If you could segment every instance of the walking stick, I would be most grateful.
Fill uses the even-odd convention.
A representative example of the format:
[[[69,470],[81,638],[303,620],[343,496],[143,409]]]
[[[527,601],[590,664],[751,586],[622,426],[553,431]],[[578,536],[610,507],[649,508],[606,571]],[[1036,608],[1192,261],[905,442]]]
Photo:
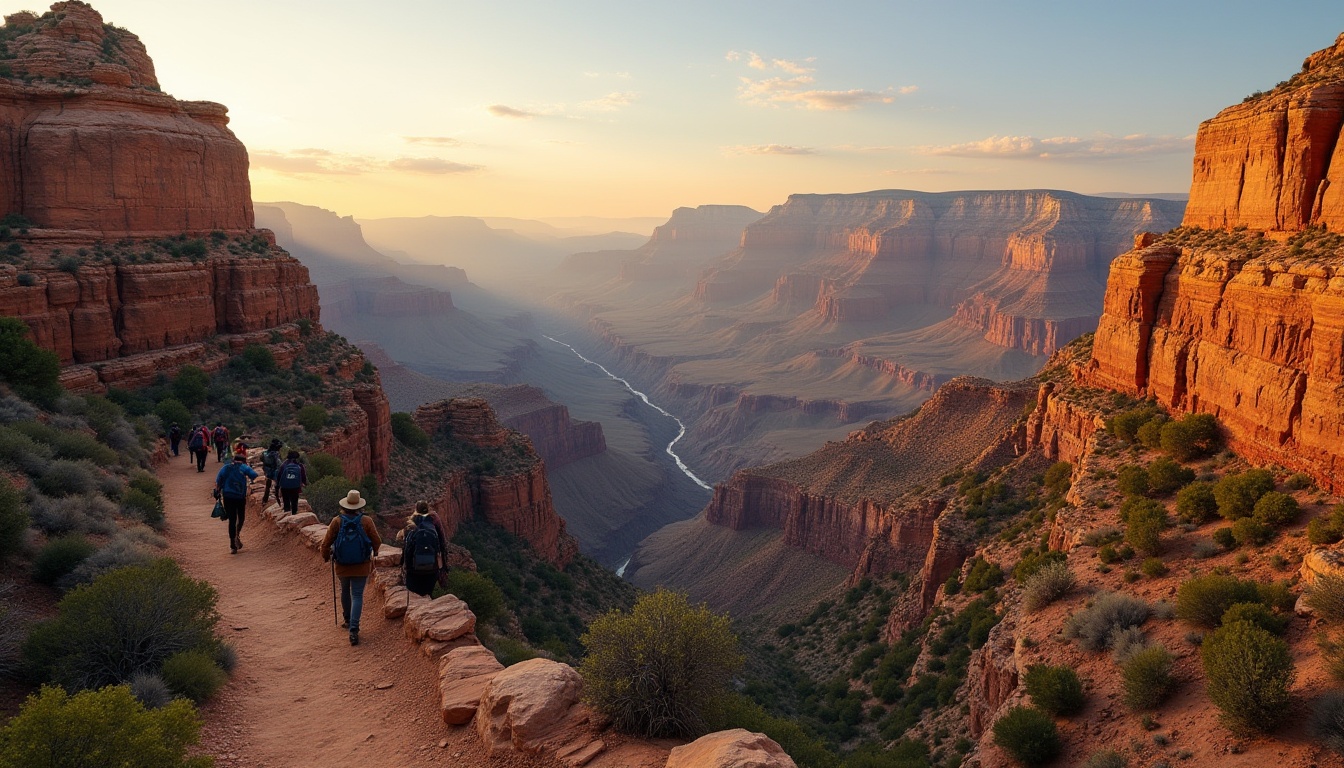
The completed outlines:
[[[336,585],[336,576],[334,570],[334,557],[331,562],[332,584],[333,606],[334,620],[338,628],[340,623],[339,618],[339,614],[337,606]]]

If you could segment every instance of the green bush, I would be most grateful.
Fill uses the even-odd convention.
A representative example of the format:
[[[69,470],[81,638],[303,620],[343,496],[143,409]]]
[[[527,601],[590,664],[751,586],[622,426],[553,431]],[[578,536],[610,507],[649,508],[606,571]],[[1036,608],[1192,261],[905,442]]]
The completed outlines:
[[[190,650],[177,653],[167,659],[163,664],[161,674],[164,681],[172,691],[198,704],[213,696],[227,681],[227,676],[216,664],[211,653],[203,650]]]
[[[1231,526],[1225,526],[1217,529],[1210,535],[1214,543],[1227,550],[1234,549],[1237,545],[1237,539]]]
[[[1181,419],[1164,424],[1161,429],[1160,438],[1161,448],[1179,461],[1184,461],[1209,455],[1217,451],[1222,446],[1222,437],[1216,420],[1211,414],[1189,414]]]
[[[20,493],[7,478],[0,476],[0,563],[6,563],[21,551],[23,547],[25,533],[30,523],[29,515]]]
[[[1300,513],[1300,507],[1294,498],[1286,494],[1275,491],[1270,491],[1261,497],[1254,506],[1252,515],[1254,519],[1271,527],[1281,527],[1294,521]]]
[[[134,766],[138,768],[209,768],[213,763],[210,757],[188,757],[189,748],[198,743],[201,722],[193,706],[185,700],[173,701],[159,709],[147,709],[132,693],[127,685],[71,694],[58,687],[43,687],[40,692],[29,697],[18,714],[0,732],[0,767],[9,768],[46,766],[52,768],[92,768],[106,766]]]
[[[504,604],[503,592],[486,576],[476,572],[461,570],[451,570],[446,578],[446,590],[464,601],[476,616],[479,623],[489,623],[501,614]]]
[[[1157,578],[1168,574],[1168,568],[1160,558],[1151,557],[1144,560],[1140,565],[1140,572],[1151,578]]]
[[[1240,621],[1250,622],[1275,635],[1282,635],[1286,630],[1288,623],[1288,617],[1273,613],[1267,605],[1257,602],[1251,603],[1236,603],[1229,607],[1222,617],[1221,622],[1224,626]]]
[[[208,648],[214,642],[213,629],[219,618],[215,611],[216,593],[208,583],[191,579],[172,560],[162,559],[148,565],[125,567],[106,573],[87,585],[74,589],[59,602],[57,618],[41,623],[31,632],[24,648],[24,657],[35,677],[73,689],[93,688],[127,681],[135,672],[156,672],[168,658],[182,651]]]
[[[1230,521],[1250,516],[1253,512],[1256,503],[1266,494],[1274,490],[1275,485],[1272,473],[1263,469],[1252,469],[1238,474],[1230,474],[1223,477],[1214,487],[1214,493],[1220,515]]]
[[[682,736],[703,732],[707,713],[715,700],[723,695],[743,660],[727,616],[714,614],[704,605],[692,606],[684,595],[663,590],[642,596],[629,613],[614,611],[595,619],[581,639],[588,652],[580,667],[585,683],[584,698],[622,730],[649,736]]]
[[[980,557],[976,557],[973,561],[962,586],[963,590],[972,593],[980,593],[997,586],[1002,583],[1004,577],[1003,572],[997,565]]]
[[[187,433],[193,422],[190,410],[180,401],[175,398],[169,397],[159,402],[155,407],[154,411],[163,426],[165,435],[172,423],[177,423],[182,430],[184,444],[187,438]]]
[[[98,489],[98,470],[92,463],[85,461],[73,461],[61,459],[52,462],[36,482],[38,489],[48,496],[59,497],[88,494]]]
[[[1033,705],[1050,714],[1064,716],[1074,714],[1081,710],[1085,702],[1081,681],[1073,670],[1066,666],[1054,667],[1042,664],[1028,666],[1024,678],[1025,691],[1031,696]]]
[[[310,483],[329,477],[344,477],[344,468],[340,459],[328,453],[316,452],[309,455],[306,462],[307,476]]]
[[[1051,564],[1066,561],[1067,555],[1063,552],[1056,550],[1051,550],[1044,544],[1039,548],[1033,548],[1026,552],[1012,570],[1012,575],[1017,582],[1024,583],[1033,575],[1041,569]]]
[[[1156,459],[1150,464],[1147,471],[1149,488],[1152,493],[1161,496],[1167,496],[1180,490],[1195,480],[1195,472],[1168,457],[1163,456]]]
[[[318,433],[327,425],[329,417],[327,410],[319,404],[309,404],[300,408],[295,418],[305,431],[312,433]]]
[[[1211,483],[1203,482],[1193,482],[1178,491],[1176,498],[1176,511],[1179,518],[1184,522],[1198,525],[1208,521],[1218,514],[1218,506],[1214,491],[1214,487]]]
[[[1117,470],[1116,487],[1122,494],[1142,496],[1149,492],[1149,477],[1147,472],[1142,466],[1134,465],[1124,465]]]
[[[161,500],[138,488],[129,488],[122,495],[121,504],[123,512],[129,516],[143,520],[147,524],[156,529],[162,528],[164,521],[164,508]]]
[[[1070,489],[1073,467],[1069,462],[1061,461],[1054,464],[1045,472],[1043,482],[1046,489],[1054,496],[1063,496]]]
[[[209,377],[202,368],[192,365],[185,365],[180,368],[172,383],[171,388],[175,399],[188,409],[199,407],[206,402],[209,390]],[[179,422],[185,427],[187,423]]]
[[[1169,525],[1164,505],[1149,499],[1141,499],[1136,497],[1129,500],[1123,505],[1122,512],[1126,524],[1125,541],[1137,551],[1150,555],[1157,555],[1161,550],[1160,534]]]
[[[429,447],[431,441],[429,435],[417,425],[410,413],[396,412],[391,415],[392,432],[396,440],[409,448],[417,450],[422,450]]]
[[[243,365],[259,373],[271,373],[277,370],[276,362],[273,354],[270,349],[263,345],[253,344],[245,347],[239,357]]]
[[[149,709],[157,709],[168,705],[174,698],[172,691],[159,675],[147,673],[135,673],[127,683],[133,696]]]
[[[1337,504],[1332,510],[1328,517],[1312,519],[1307,528],[1307,535],[1310,542],[1314,544],[1330,544],[1344,538],[1344,504]]]
[[[1209,574],[1192,578],[1181,584],[1177,591],[1176,614],[1181,619],[1204,627],[1211,628],[1218,626],[1228,609],[1237,603],[1262,602],[1257,582],[1216,574]]]
[[[1075,586],[1075,578],[1065,562],[1053,562],[1039,569],[1026,580],[1022,590],[1023,607],[1029,612],[1035,612],[1054,602],[1069,592]]]
[[[33,579],[44,584],[54,584],[61,578],[71,572],[96,551],[96,547],[82,535],[72,534],[50,540],[40,549],[33,562]]]
[[[36,442],[45,443],[53,451],[56,458],[75,461],[87,460],[98,466],[116,465],[121,457],[116,451],[101,443],[93,436],[83,432],[64,430],[54,426],[34,421],[12,423],[11,428],[24,434]]]
[[[1311,476],[1305,473],[1299,472],[1291,475],[1284,482],[1285,487],[1293,491],[1307,490],[1314,487],[1315,483]]]
[[[1175,687],[1173,672],[1174,657],[1160,645],[1148,645],[1127,654],[1121,666],[1125,705],[1136,710],[1155,709]]]
[[[310,482],[303,492],[312,510],[317,516],[321,522],[326,523],[341,513],[340,500],[345,498],[352,488],[352,484],[342,476],[327,476],[314,482]]]
[[[1082,768],[1127,768],[1127,762],[1124,756],[1117,752],[1109,750],[1103,750],[1103,751],[1095,753],[1082,765]]]
[[[1037,709],[1025,707],[1013,707],[993,725],[993,742],[1025,766],[1037,766],[1046,764],[1057,756],[1061,748],[1061,743],[1054,720],[1047,714]]]
[[[1138,430],[1158,413],[1157,408],[1149,403],[1142,406],[1124,411],[1107,420],[1106,427],[1108,431],[1123,442],[1132,443],[1136,441]]]
[[[1065,636],[1076,639],[1085,650],[1100,651],[1108,647],[1116,633],[1144,624],[1152,610],[1146,602],[1134,596],[1122,593],[1101,593],[1091,605],[1075,613],[1064,623]]]
[[[799,766],[818,768],[831,768],[837,764],[836,758],[818,739],[812,736],[802,726],[790,719],[770,715],[763,707],[743,694],[732,692],[719,699],[711,710],[709,728],[716,731],[740,728],[756,733],[763,733],[778,743]],[[907,763],[868,762],[861,757],[857,760],[852,756],[845,764],[845,768],[856,768],[870,764],[876,768],[903,768],[927,765],[923,762]]]
[[[1290,690],[1296,673],[1288,644],[1250,622],[1239,621],[1216,630],[1205,639],[1200,649],[1210,700],[1221,709],[1229,725],[1235,730],[1271,730],[1291,713]]]
[[[1326,747],[1337,754],[1344,755],[1344,690],[1332,690],[1324,693],[1315,701],[1312,708],[1311,729],[1312,735]]]
[[[52,402],[59,394],[60,360],[57,355],[40,347],[29,338],[29,328],[23,321],[13,317],[0,317],[0,380],[6,383],[22,397],[44,403]]]
[[[1171,421],[1165,414],[1159,413],[1138,428],[1136,435],[1138,443],[1151,450],[1159,450],[1161,446],[1161,436],[1162,428]]]
[[[152,474],[142,471],[138,471],[131,476],[127,484],[129,488],[143,492],[161,504],[163,500],[163,484]]]
[[[1305,599],[1306,605],[1315,613],[1330,622],[1338,622],[1344,619],[1344,576],[1333,574],[1323,574],[1318,576],[1306,592]]]

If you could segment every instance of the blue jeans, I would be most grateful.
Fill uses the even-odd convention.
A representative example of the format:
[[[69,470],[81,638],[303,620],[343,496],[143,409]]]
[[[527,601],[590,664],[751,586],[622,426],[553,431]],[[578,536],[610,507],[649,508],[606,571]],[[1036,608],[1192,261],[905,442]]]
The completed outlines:
[[[364,591],[368,577],[364,576],[349,577],[340,575],[342,611],[352,633],[358,631],[361,617]]]

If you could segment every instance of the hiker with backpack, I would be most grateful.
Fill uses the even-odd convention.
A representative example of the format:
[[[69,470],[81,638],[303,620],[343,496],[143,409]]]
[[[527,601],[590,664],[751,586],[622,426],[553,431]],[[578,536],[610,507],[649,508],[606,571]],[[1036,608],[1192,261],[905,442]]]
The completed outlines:
[[[279,439],[273,439],[266,451],[264,451],[261,458],[265,484],[262,502],[264,506],[270,501],[273,483],[275,487],[274,496],[276,503],[281,503],[280,487],[276,481],[281,462],[280,451],[282,444]]]
[[[217,459],[218,463],[223,463],[229,447],[229,430],[220,422],[217,423],[212,432],[212,438],[217,451]]]
[[[204,425],[196,425],[192,430],[188,439],[189,452],[196,462],[198,472],[204,472],[204,468],[209,449],[209,442],[208,433]]]
[[[381,547],[382,542],[373,520],[361,511],[367,503],[357,490],[351,490],[339,501],[342,511],[329,525],[321,545],[321,553],[324,561],[332,561],[334,577],[339,579],[341,587],[341,606],[344,619],[342,626],[349,628],[349,641],[352,646],[359,645],[359,632],[365,586],[372,569],[373,554]]]
[[[281,498],[283,509],[288,515],[297,514],[300,491],[307,485],[306,469],[300,461],[300,454],[296,451],[292,450],[288,452],[286,461],[280,465],[276,473],[276,479],[277,493]]]
[[[168,437],[170,444],[171,453],[175,457],[179,456],[179,446],[183,435],[181,427],[174,421],[168,431]]]
[[[410,592],[418,595],[430,596],[438,576],[446,567],[447,542],[442,523],[437,514],[431,511],[427,502],[422,500],[416,503],[415,512],[405,528],[397,535],[403,542],[402,565],[405,585]]]
[[[250,481],[257,478],[257,474],[247,463],[245,454],[239,453],[233,456],[232,462],[219,470],[216,479],[215,497],[222,501],[228,526],[231,546],[231,554],[235,554],[243,547],[240,536],[244,522],[248,487]]]

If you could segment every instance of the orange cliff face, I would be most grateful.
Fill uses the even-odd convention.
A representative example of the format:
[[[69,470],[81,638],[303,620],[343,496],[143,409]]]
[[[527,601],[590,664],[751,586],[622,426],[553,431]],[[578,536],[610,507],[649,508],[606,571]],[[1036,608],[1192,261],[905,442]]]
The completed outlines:
[[[73,230],[104,238],[252,229],[253,217],[246,150],[229,129],[226,108],[209,102],[181,102],[159,91],[152,62],[136,36],[105,23],[99,13],[83,2],[59,2],[40,18],[26,12],[5,17],[8,76],[0,80],[0,180],[0,212],[22,214],[43,229]]]

